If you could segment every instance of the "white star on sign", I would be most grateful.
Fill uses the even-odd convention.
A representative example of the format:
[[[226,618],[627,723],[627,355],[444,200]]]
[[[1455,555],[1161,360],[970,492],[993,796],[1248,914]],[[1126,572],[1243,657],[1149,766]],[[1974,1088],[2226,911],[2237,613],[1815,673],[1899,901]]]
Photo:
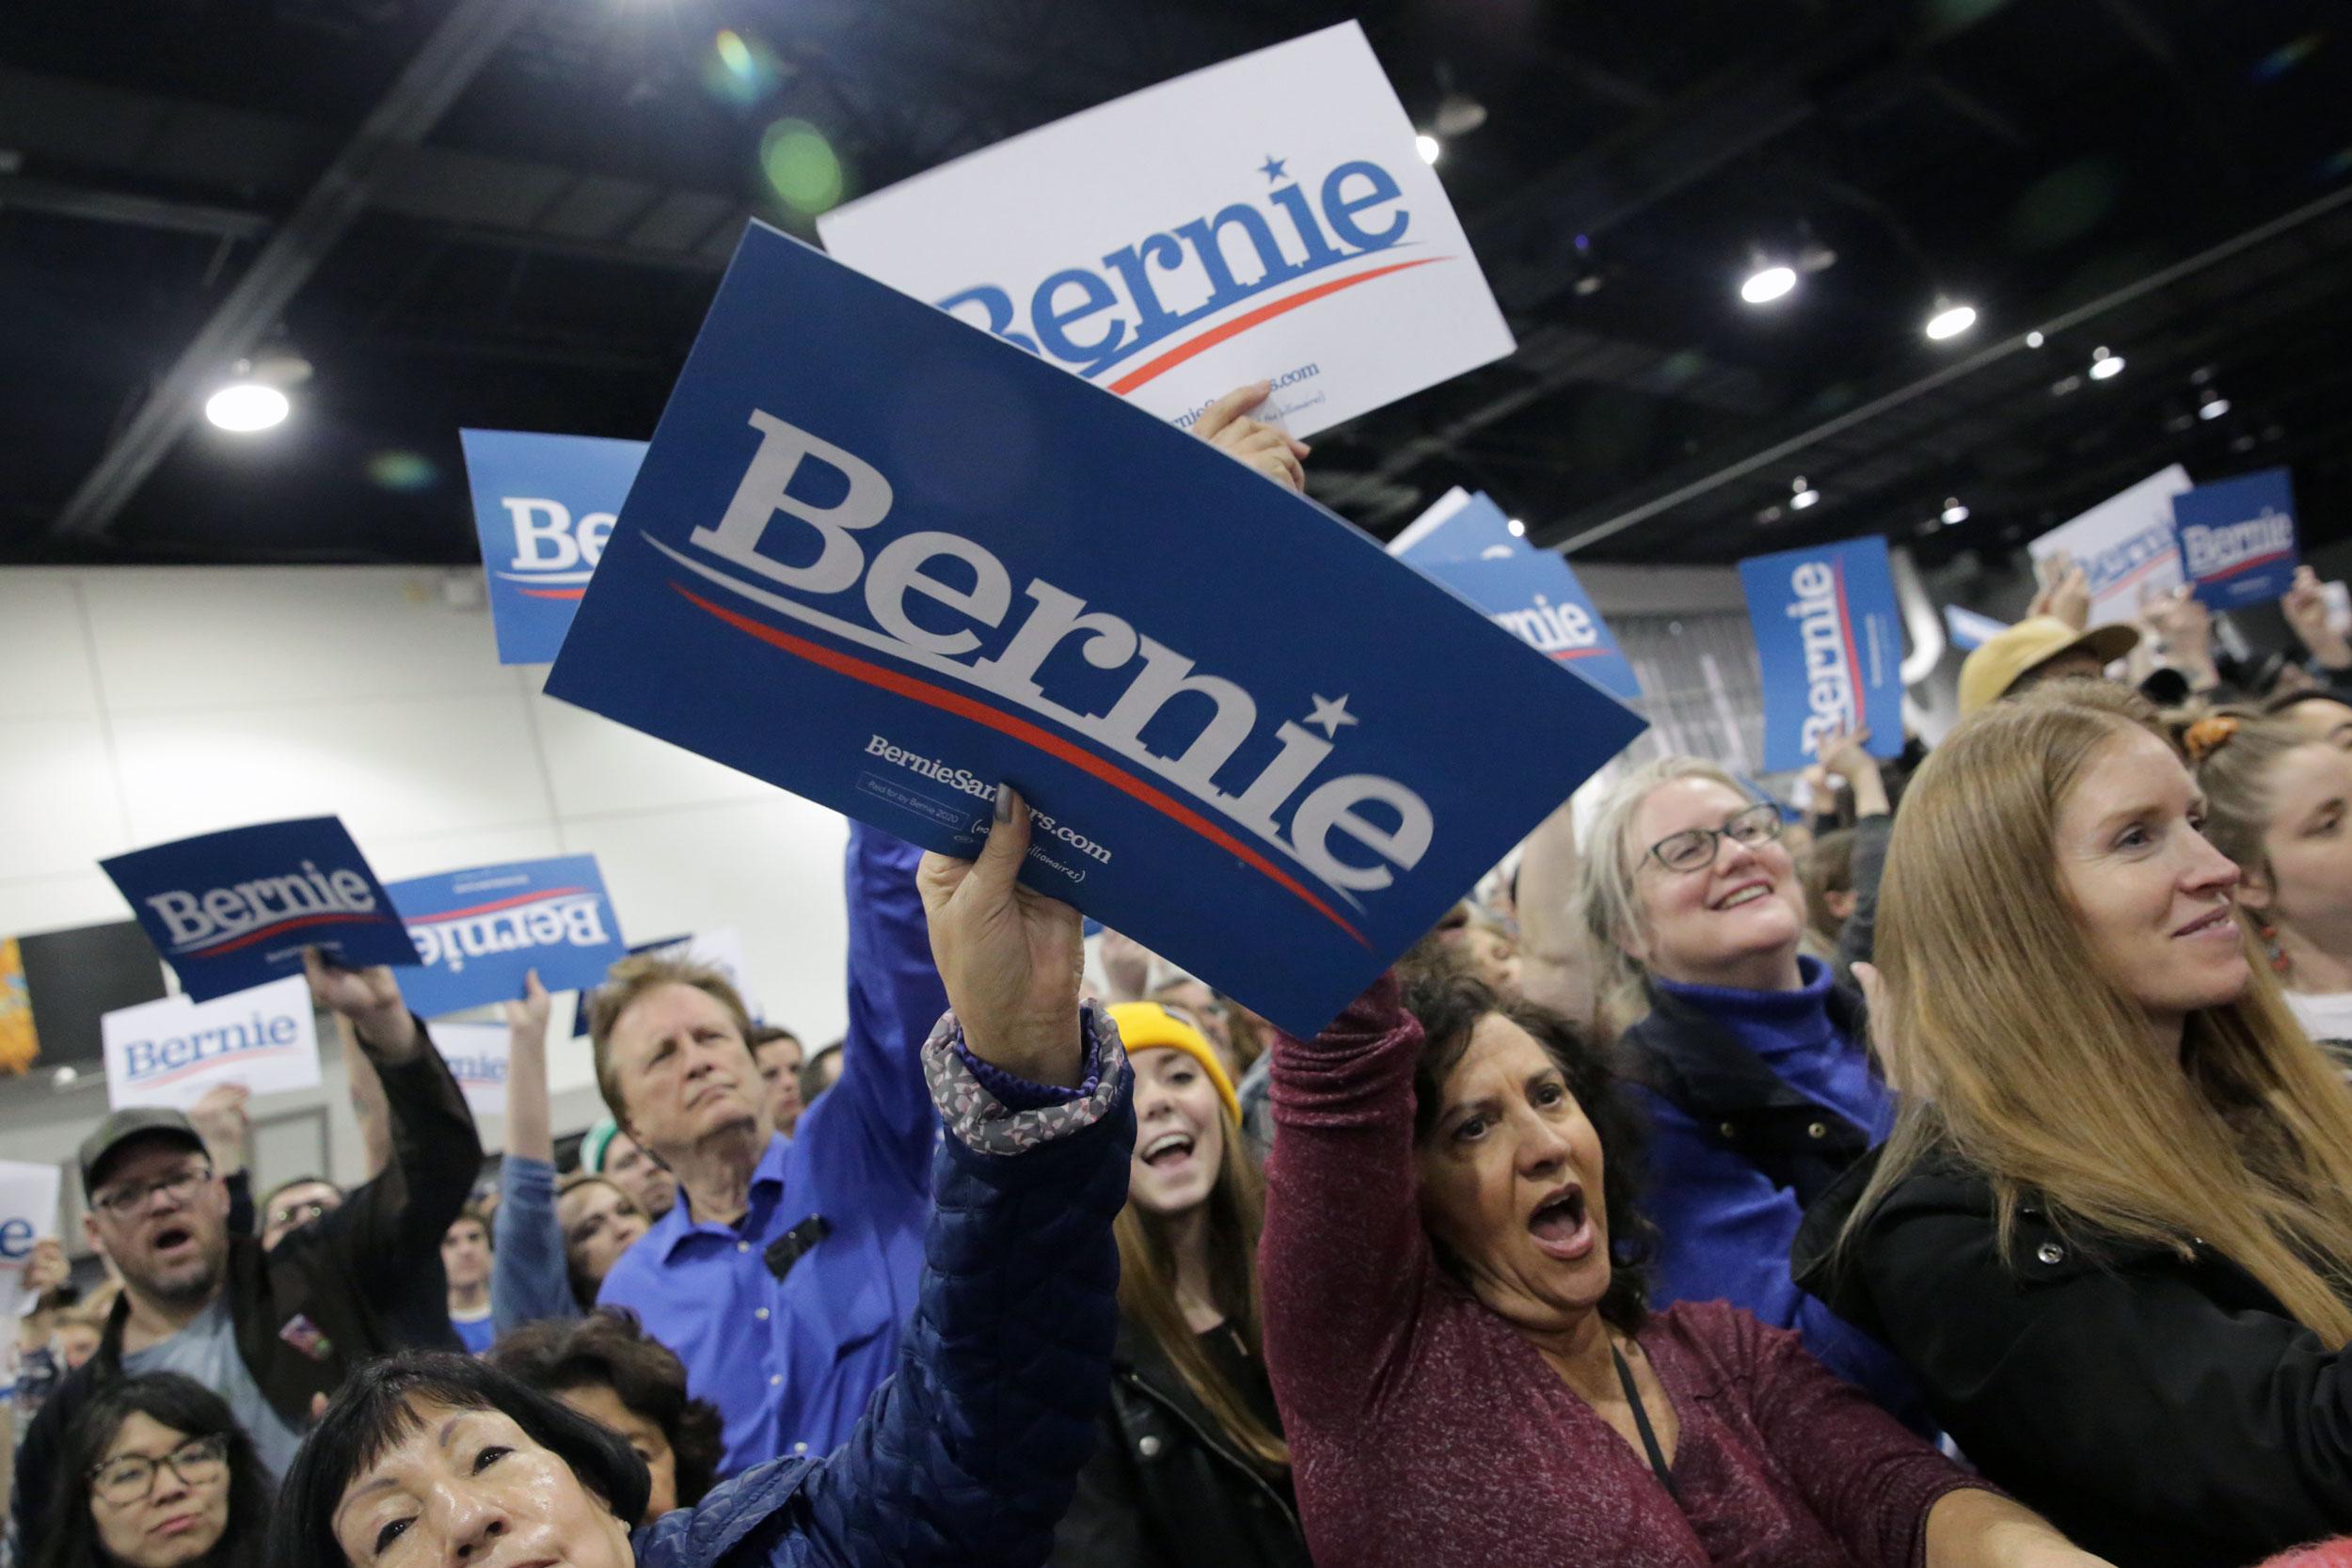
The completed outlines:
[[[1327,738],[1335,737],[1339,726],[1358,724],[1359,720],[1347,712],[1345,707],[1348,698],[1345,694],[1337,699],[1327,699],[1318,694],[1312,696],[1313,710],[1305,722],[1324,727]]]

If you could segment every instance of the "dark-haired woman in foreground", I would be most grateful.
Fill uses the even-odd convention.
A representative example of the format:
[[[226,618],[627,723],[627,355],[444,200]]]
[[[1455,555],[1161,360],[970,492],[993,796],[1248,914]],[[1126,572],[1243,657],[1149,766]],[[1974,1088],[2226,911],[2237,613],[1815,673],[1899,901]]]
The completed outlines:
[[[1751,1568],[2085,1564],[2090,1561],[2043,1522],[1968,1477],[1808,1355],[1796,1337],[1718,1302],[1645,1313],[1639,1274],[1613,1255],[1633,1238],[1628,1111],[1597,1050],[1571,1024],[1536,1007],[1501,1002],[1476,981],[1451,976],[1401,995],[1392,977],[1377,983],[1313,1041],[1279,1038],[1273,1071],[1278,1136],[1262,1260],[1269,1364],[1290,1442],[1309,1543],[1316,1560],[1356,1568],[1496,1568],[1502,1564],[1689,1565],[1733,1561]]]
[[[1132,1129],[1126,1061],[1104,1017],[1077,1001],[1082,945],[1076,912],[1015,883],[1029,837],[1026,806],[1000,790],[994,828],[976,863],[926,855],[919,875],[934,955],[953,1007],[924,1049],[925,1071],[947,1129],[932,1167],[937,1209],[930,1224],[917,1309],[892,1376],[842,1447],[823,1460],[782,1459],[756,1466],[632,1536],[648,1502],[647,1467],[619,1434],[491,1368],[460,1357],[413,1356],[379,1363],[354,1376],[301,1449],[272,1526],[267,1560],[280,1568],[436,1568],[565,1563],[568,1568],[916,1568],[1041,1562],[1072,1491],[1105,1389],[1115,1321],[1112,1219],[1126,1197]]]
[[[67,1433],[38,1568],[248,1568],[258,1562],[271,1484],[253,1446],[223,1399],[192,1379],[177,1373],[151,1373],[106,1383],[76,1414]]]

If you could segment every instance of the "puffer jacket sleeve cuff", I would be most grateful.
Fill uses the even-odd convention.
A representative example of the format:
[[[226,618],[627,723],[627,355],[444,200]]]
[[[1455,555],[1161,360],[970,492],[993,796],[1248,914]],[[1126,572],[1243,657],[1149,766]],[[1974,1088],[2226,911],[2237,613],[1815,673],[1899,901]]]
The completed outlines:
[[[930,1091],[949,1134],[974,1152],[1011,1156],[1072,1135],[1102,1119],[1118,1102],[1129,1071],[1125,1053],[1107,1011],[1089,1002],[1081,1016],[1087,1063],[1081,1084],[1074,1089],[1028,1084],[974,1057],[964,1046],[962,1032],[952,1012],[943,1015],[923,1048],[923,1064]]]

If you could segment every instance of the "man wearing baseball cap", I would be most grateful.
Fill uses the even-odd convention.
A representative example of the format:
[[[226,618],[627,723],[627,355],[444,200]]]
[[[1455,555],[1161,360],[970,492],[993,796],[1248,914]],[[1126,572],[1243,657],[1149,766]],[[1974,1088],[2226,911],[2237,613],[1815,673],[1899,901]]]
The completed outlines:
[[[465,1203],[483,1154],[466,1101],[420,1022],[408,1013],[389,969],[331,969],[312,954],[308,966],[314,1002],[348,1019],[385,1091],[394,1152],[391,1164],[325,1220],[294,1232],[268,1251],[257,1238],[230,1229],[230,1191],[195,1126],[179,1111],[151,1107],[115,1110],[79,1147],[87,1241],[110,1260],[124,1284],[95,1353],[43,1405],[17,1451],[15,1507],[26,1558],[37,1556],[66,1427],[102,1385],[126,1375],[168,1371],[189,1375],[225,1398],[275,1477],[290,1465],[317,1397],[331,1393],[358,1362],[415,1345],[408,1297],[424,1291],[447,1333],[439,1241]]]
[[[1959,684],[1960,713],[1964,717],[2046,680],[2083,676],[2100,677],[2108,664],[2128,655],[2139,642],[2139,632],[2127,625],[2109,625],[2079,630],[2055,615],[2035,615],[2019,622],[1983,641],[1963,662]]]

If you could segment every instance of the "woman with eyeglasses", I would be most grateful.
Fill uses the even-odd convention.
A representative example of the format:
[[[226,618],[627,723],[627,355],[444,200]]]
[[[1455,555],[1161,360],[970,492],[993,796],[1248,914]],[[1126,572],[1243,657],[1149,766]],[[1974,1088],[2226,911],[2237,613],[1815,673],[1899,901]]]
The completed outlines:
[[[123,1378],[107,1385],[83,1404],[68,1430],[49,1515],[54,1524],[43,1540],[35,1568],[248,1568],[257,1561],[272,1489],[252,1445],[223,1400],[192,1379],[174,1372]]]
[[[1653,1124],[1646,1214],[1657,1229],[1657,1300],[1728,1301],[1773,1326],[1796,1330],[1816,1358],[1895,1413],[1916,1419],[1919,1405],[1907,1374],[1891,1354],[1791,1281],[1788,1250],[1809,1204],[1892,1129],[1893,1102],[1867,1049],[1861,1005],[1821,960],[1801,954],[1807,912],[1776,804],[1757,801],[1720,767],[1694,757],[1662,758],[1626,774],[1608,794],[1593,822],[1580,873],[1580,896],[1616,1015],[1634,1018],[1620,1036],[1626,1070]]]

